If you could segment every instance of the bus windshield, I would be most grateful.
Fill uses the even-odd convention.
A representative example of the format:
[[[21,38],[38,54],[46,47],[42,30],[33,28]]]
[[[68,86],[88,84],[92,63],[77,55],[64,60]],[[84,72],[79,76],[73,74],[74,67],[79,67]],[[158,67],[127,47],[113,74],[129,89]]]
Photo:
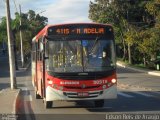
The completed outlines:
[[[108,40],[100,39],[96,38],[98,39],[89,40],[85,39],[86,40],[57,40],[49,41],[48,43],[48,47],[46,48],[49,48],[48,52],[49,58],[46,63],[47,70],[55,72],[98,72],[110,70],[114,68],[115,68],[115,58],[114,45],[113,40]]]

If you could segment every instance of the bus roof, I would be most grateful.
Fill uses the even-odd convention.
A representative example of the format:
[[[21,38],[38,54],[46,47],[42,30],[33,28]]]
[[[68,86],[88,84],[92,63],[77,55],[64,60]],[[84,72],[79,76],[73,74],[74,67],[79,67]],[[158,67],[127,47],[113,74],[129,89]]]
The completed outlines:
[[[88,25],[87,24],[93,25],[97,25],[108,26],[112,27],[112,25],[111,24],[107,24],[95,23],[67,23],[63,24],[56,24],[52,25],[51,23],[51,25],[47,25],[35,36],[33,40],[36,39],[37,40],[43,36],[47,35],[48,30],[47,32],[48,28],[56,26],[70,25],[81,25],[79,24],[86,25],[84,24]]]

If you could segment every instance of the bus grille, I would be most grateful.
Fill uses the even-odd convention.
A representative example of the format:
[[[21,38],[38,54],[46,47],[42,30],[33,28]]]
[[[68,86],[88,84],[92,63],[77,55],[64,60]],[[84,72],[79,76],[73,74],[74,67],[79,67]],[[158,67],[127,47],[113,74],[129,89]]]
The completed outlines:
[[[99,86],[87,86],[84,88],[83,88],[80,86],[64,86],[65,88],[70,89],[93,89],[101,87]]]

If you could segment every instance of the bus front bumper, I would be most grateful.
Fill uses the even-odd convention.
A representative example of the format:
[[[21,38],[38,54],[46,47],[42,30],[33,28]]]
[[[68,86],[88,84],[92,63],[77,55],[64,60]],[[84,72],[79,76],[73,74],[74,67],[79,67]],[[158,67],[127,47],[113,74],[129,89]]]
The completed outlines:
[[[57,90],[49,86],[46,89],[46,101],[50,101],[63,100],[71,101],[82,100],[91,100],[106,99],[113,99],[117,98],[117,87],[118,86],[114,85],[109,88],[101,90],[95,91],[91,91],[83,92],[79,94],[79,92],[75,92],[74,90],[74,92],[70,91],[63,91]]]

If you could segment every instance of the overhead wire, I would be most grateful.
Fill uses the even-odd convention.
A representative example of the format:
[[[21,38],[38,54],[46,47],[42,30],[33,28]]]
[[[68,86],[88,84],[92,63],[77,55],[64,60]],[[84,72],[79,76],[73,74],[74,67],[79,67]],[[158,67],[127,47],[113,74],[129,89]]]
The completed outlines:
[[[14,5],[15,9],[16,12],[19,13],[18,11],[17,4],[16,0],[13,0]]]

